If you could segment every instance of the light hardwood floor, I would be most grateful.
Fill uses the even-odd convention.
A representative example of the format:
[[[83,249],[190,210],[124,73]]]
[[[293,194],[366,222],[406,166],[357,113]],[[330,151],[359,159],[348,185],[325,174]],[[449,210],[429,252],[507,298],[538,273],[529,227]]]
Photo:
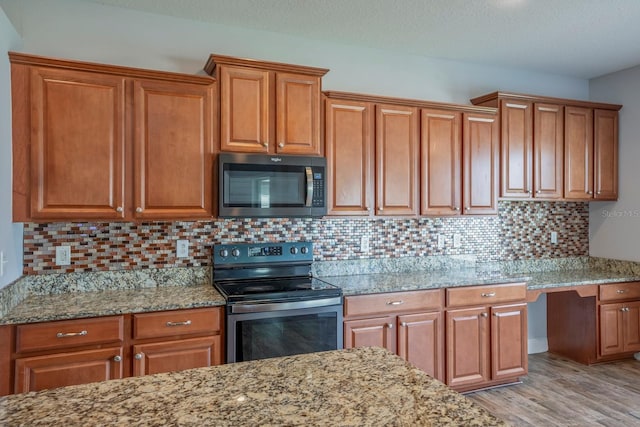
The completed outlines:
[[[465,395],[491,412],[514,426],[542,426],[546,427],[561,426],[604,426],[617,427],[640,426],[640,362],[633,359],[597,365],[586,366],[549,353],[529,354],[529,375],[523,378],[522,384],[471,393]]]

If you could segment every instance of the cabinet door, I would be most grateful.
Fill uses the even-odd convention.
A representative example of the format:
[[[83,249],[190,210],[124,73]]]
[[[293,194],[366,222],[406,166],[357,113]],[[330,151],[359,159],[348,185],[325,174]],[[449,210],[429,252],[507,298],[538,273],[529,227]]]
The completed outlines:
[[[416,108],[388,105],[377,105],[376,110],[376,215],[417,215],[418,183],[418,113]]]
[[[372,104],[355,102],[327,99],[326,104],[325,136],[326,142],[327,173],[329,185],[327,189],[329,215],[354,215],[367,216],[371,214],[373,177],[372,173],[373,153]]]
[[[222,363],[222,352],[220,334],[216,336],[143,344],[133,346],[133,376],[145,375],[218,365]]]
[[[594,110],[594,198],[601,200],[617,200],[618,194],[618,112],[607,110]]]
[[[593,110],[588,108],[571,107],[567,106],[565,110],[565,150],[564,197],[567,199],[572,199],[587,200],[592,198],[593,190]]]
[[[421,155],[420,159],[421,181],[421,215],[460,215],[461,196],[461,113],[443,110],[422,109],[421,114]]]
[[[600,307],[600,355],[603,356],[621,353],[624,349],[623,318],[625,304],[602,304]]]
[[[623,325],[624,335],[623,339],[624,343],[624,351],[629,352],[633,351],[636,352],[640,351],[640,301],[625,304],[626,311],[623,314]]]
[[[507,198],[514,198],[518,199],[531,197],[532,183],[532,168],[533,130],[532,126],[533,106],[532,102],[524,102],[512,100],[501,100],[500,104],[501,116],[501,138],[502,144],[501,165],[502,173],[501,196]]]
[[[536,103],[534,107],[534,167],[533,171],[534,191],[533,197],[538,197],[548,199],[560,199],[563,195],[563,178],[564,136],[564,107],[559,105]]]
[[[124,217],[123,200],[124,195],[125,105],[125,83],[122,77],[74,71],[33,68],[31,74],[31,217],[39,219],[77,219],[94,218],[117,219]]]
[[[270,111],[270,86],[271,74],[267,71],[256,70],[240,67],[220,66],[220,115],[221,119],[220,126],[221,136],[220,147],[221,151],[252,152],[267,152],[269,149],[271,129],[270,119],[272,115]]]
[[[432,313],[423,313],[398,316],[398,355],[440,381],[444,381],[444,351],[443,347],[444,341],[442,315],[439,311]]]
[[[134,82],[134,124],[135,128],[134,159],[134,217],[141,218],[212,217],[212,169],[213,155],[212,118],[213,86],[143,80]]]
[[[498,122],[496,116],[485,114],[464,114],[463,125],[463,153],[464,157],[463,176],[463,196],[464,214],[498,214],[499,162],[499,149]]]
[[[492,380],[499,380],[526,375],[528,364],[527,337],[527,307],[525,303],[516,305],[492,307],[491,312],[491,352]]]
[[[446,375],[446,383],[452,387],[479,384],[489,380],[490,371],[489,346],[489,336],[488,308],[483,307],[464,309],[446,311],[446,346],[447,352]]]
[[[277,120],[276,133],[276,152],[284,154],[298,154],[321,155],[320,130],[320,77],[309,76],[297,74],[276,73],[276,116]]]
[[[121,378],[123,373],[122,360],[123,352],[121,347],[91,350],[15,359],[15,393],[19,393],[44,390],[64,386],[75,385]]]
[[[395,316],[387,316],[375,318],[359,320],[350,320],[344,322],[344,347],[349,348],[373,346],[382,347],[396,354],[396,339],[395,326],[396,320]]]

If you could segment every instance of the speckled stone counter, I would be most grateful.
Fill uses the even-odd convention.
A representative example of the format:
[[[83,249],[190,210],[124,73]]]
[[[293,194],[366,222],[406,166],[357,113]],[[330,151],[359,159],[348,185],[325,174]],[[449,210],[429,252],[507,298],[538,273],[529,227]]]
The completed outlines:
[[[76,386],[0,398],[0,425],[21,426],[248,426],[455,426],[502,426],[506,424],[466,398],[385,350],[378,348],[359,348],[248,362]]]
[[[138,289],[122,289],[91,292],[74,292],[49,295],[31,295],[18,304],[4,316],[0,318],[0,324],[15,324],[112,315],[203,307],[220,306],[225,304],[224,298],[219,294],[211,284],[190,286],[168,286]]]

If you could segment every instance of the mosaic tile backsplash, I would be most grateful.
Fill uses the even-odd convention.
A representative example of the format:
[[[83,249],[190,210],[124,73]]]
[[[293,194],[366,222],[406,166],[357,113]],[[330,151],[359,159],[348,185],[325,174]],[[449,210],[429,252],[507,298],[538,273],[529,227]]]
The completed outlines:
[[[360,218],[283,219],[220,219],[209,221],[183,222],[105,223],[29,223],[24,225],[24,274],[35,274],[121,270],[148,268],[209,266],[211,262],[211,247],[215,244],[235,242],[266,242],[310,240],[314,242],[314,259],[318,261],[445,255],[474,255],[481,262],[588,256],[588,204],[581,202],[526,202],[500,201],[498,216],[366,219]],[[71,266],[55,266],[55,246],[66,245],[71,247]],[[177,258],[175,254],[176,241],[185,238],[189,241],[189,257]],[[361,236],[369,236],[369,250],[365,254],[361,250]],[[551,231],[558,232],[558,244],[552,244],[550,240]],[[453,235],[460,234],[461,246],[453,247]],[[444,247],[438,247],[438,235],[444,235]]]

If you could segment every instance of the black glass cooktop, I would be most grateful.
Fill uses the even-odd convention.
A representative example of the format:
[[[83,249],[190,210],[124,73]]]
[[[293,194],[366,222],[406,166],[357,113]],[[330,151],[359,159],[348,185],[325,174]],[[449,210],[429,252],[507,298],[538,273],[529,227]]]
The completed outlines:
[[[336,286],[315,278],[305,277],[296,277],[292,278],[280,278],[245,280],[231,280],[214,282],[214,285],[226,299],[228,303],[230,302],[260,300],[270,300],[277,301],[310,299],[341,296],[343,291]]]

